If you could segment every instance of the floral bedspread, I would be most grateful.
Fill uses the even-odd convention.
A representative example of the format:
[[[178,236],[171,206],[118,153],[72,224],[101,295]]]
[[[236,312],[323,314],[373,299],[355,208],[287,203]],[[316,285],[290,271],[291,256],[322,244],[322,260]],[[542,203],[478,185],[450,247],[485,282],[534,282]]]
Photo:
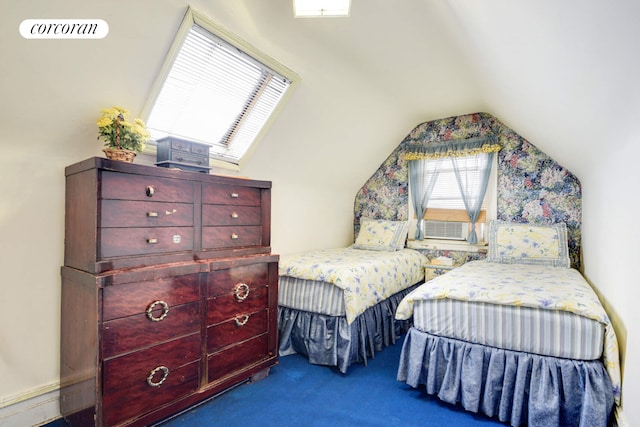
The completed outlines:
[[[393,251],[379,251],[347,248],[341,248],[313,251],[295,255],[281,255],[279,265],[279,275],[331,283],[343,290],[347,322],[352,323],[354,319],[368,308],[396,293],[413,285],[424,278],[424,266],[427,261],[426,257],[416,250],[404,249]]]
[[[603,323],[605,327],[603,357],[604,363],[613,385],[616,403],[620,403],[620,371],[618,341],[610,321],[595,292],[577,270],[569,268],[514,264],[502,264],[483,261],[472,261],[430,281],[412,292],[403,299],[396,312],[396,319],[409,319],[413,314],[413,301],[447,298],[451,299],[513,305],[547,309],[568,311]]]

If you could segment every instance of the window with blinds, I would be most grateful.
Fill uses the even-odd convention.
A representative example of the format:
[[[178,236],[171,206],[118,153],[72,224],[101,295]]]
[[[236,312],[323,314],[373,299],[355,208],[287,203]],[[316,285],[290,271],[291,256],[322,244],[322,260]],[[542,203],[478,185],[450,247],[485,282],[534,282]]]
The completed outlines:
[[[428,238],[451,240],[465,240],[469,232],[470,222],[458,184],[451,158],[443,158],[440,163],[439,172],[433,191],[430,196],[424,216],[423,229],[424,235]],[[461,177],[470,182],[478,182],[481,178],[482,170],[484,166],[481,162],[487,160],[477,156],[458,157]],[[485,225],[488,216],[487,212],[495,202],[495,191],[490,189],[496,184],[490,186],[482,205],[482,209],[476,225],[476,232],[482,242],[485,232]],[[425,159],[427,172],[433,171],[435,163]],[[495,174],[492,180],[495,184]]]
[[[297,78],[294,73],[264,55],[194,11],[189,9],[174,45],[156,85],[153,99],[148,108],[147,126],[153,141],[168,136],[209,144],[212,159],[238,166],[253,144],[265,130]]]
[[[460,192],[451,158],[442,158],[436,183],[427,205],[429,209],[433,208],[437,209],[460,210],[465,211],[465,205],[462,196]],[[464,179],[475,182],[481,180],[481,167],[476,156],[459,157],[458,161],[461,166],[460,171]],[[427,170],[433,169],[433,163],[426,160],[427,164]],[[485,209],[486,197],[482,208]]]

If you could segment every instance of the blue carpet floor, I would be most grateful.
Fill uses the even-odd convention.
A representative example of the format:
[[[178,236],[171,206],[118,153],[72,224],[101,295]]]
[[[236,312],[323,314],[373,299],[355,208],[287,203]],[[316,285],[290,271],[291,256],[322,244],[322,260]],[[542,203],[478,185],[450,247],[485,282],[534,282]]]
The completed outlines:
[[[263,380],[249,384],[244,384],[218,397],[174,418],[161,423],[158,427],[215,426],[388,426],[445,426],[449,427],[466,426],[506,426],[497,420],[464,411],[460,407],[447,404],[396,380],[397,365],[403,340],[375,355],[375,359],[370,360],[367,367],[360,364],[352,365],[347,374],[341,374],[334,368],[312,365],[302,356],[296,355],[281,357],[279,365],[272,368],[269,376]],[[59,420],[46,427],[64,427],[64,423]]]

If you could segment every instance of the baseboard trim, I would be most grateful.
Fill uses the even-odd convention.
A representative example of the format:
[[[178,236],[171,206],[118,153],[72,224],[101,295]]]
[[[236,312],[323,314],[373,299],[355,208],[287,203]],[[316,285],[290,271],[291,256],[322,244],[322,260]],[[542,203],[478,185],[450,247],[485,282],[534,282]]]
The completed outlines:
[[[49,386],[38,389],[40,393],[36,395],[36,390],[11,399],[10,403],[2,402],[7,404],[0,409],[0,425],[15,426],[41,426],[54,420],[60,418],[60,410],[59,405],[60,391],[59,386],[53,389]]]

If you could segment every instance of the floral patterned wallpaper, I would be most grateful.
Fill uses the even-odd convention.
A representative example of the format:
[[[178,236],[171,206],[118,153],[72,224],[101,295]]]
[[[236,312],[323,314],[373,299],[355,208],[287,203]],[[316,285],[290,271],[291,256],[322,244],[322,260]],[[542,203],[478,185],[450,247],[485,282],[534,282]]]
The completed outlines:
[[[357,234],[360,217],[364,216],[378,219],[407,220],[409,215],[408,198],[408,163],[400,158],[407,144],[424,144],[492,135],[497,135],[502,148],[498,155],[498,219],[522,223],[550,224],[560,222],[566,222],[569,235],[569,249],[572,267],[580,269],[581,227],[582,215],[580,182],[575,176],[529,142],[487,113],[476,113],[425,122],[415,127],[405,138],[360,190],[356,196],[354,206],[354,227]]]

